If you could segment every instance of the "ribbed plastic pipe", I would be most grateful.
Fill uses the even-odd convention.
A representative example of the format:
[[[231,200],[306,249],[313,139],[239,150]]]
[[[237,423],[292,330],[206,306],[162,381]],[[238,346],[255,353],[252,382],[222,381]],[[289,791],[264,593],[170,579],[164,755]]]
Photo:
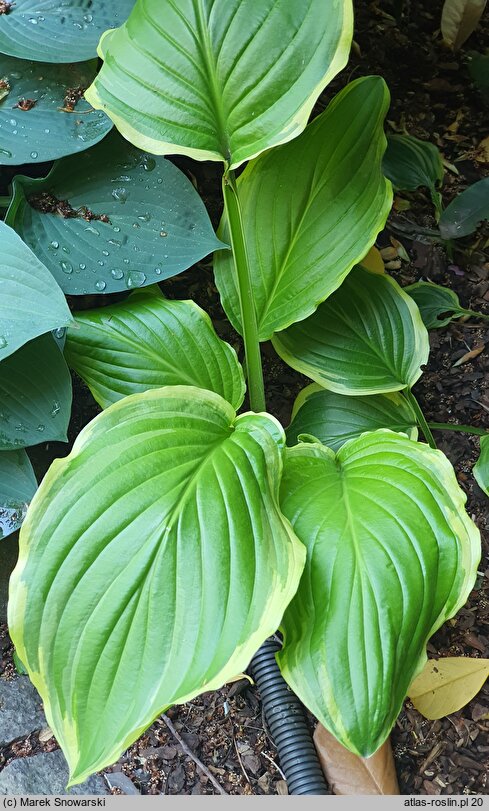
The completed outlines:
[[[285,775],[290,795],[328,795],[327,786],[301,703],[285,682],[275,659],[275,653],[281,649],[280,642],[268,639],[260,648],[251,661],[249,671],[259,690],[266,721],[277,749],[280,766]]]

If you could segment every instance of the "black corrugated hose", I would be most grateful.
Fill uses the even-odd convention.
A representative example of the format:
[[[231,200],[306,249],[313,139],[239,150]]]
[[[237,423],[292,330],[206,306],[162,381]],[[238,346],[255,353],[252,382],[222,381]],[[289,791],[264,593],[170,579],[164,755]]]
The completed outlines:
[[[259,690],[266,720],[271,734],[277,749],[280,766],[285,775],[290,795],[328,795],[327,786],[301,703],[285,682],[275,659],[275,653],[282,648],[280,642],[268,639],[260,648],[251,661],[249,671]]]

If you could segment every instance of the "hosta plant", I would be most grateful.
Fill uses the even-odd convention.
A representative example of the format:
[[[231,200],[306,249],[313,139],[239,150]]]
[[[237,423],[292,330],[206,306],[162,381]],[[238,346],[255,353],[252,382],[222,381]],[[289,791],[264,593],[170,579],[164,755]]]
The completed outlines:
[[[19,562],[11,582],[9,621],[16,648],[43,700],[47,717],[69,761],[71,784],[109,764],[165,709],[218,686],[244,669],[261,643],[280,627],[285,638],[279,664],[287,681],[326,727],[351,751],[368,756],[388,737],[411,681],[425,662],[428,637],[463,604],[474,582],[479,553],[478,532],[464,511],[464,497],[447,460],[438,450],[416,441],[418,424],[433,445],[430,431],[411,390],[428,356],[427,333],[415,302],[387,277],[372,275],[360,266],[387,217],[393,192],[381,172],[388,93],[381,78],[367,77],[351,83],[306,127],[316,96],[346,62],[352,30],[351,1],[241,0],[138,0],[126,24],[102,37],[99,50],[105,64],[86,95],[138,149],[160,155],[169,153],[222,162],[224,211],[213,265],[223,307],[244,341],[248,403],[242,411],[245,375],[233,349],[218,338],[207,315],[190,301],[170,301],[151,285],[108,307],[79,312],[69,330],[64,354],[105,410],[80,433],[69,456],[54,463],[33,500],[21,532]],[[259,343],[270,339],[283,358],[317,382],[317,393],[334,397],[335,427],[327,417],[332,442],[325,442],[303,412],[300,430],[288,433],[266,409]],[[19,178],[11,222],[31,245],[47,221],[27,209],[22,199],[30,184]],[[77,184],[72,165],[66,174],[53,172],[52,184]],[[238,179],[233,169],[249,161]],[[109,157],[96,166],[99,178]]]

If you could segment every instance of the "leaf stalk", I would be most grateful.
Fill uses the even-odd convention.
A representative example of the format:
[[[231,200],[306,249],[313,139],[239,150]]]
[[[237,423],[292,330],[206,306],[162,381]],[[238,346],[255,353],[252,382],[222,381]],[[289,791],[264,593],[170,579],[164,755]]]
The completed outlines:
[[[262,412],[266,410],[263,375],[257,320],[253,292],[250,267],[235,174],[233,170],[229,170],[224,173],[222,183],[224,203],[228,221],[236,274],[238,295],[240,304],[242,329],[244,343],[250,405],[251,409],[256,412]]]
[[[416,416],[418,423],[427,442],[432,449],[436,449],[437,446],[428,423],[416,398],[409,388],[407,388],[404,393]]]

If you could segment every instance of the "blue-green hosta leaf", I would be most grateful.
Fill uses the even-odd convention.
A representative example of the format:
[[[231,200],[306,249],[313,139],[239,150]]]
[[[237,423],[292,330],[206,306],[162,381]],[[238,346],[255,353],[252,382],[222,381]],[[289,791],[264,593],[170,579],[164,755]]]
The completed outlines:
[[[439,189],[444,177],[444,169],[441,154],[437,147],[432,143],[420,140],[411,135],[389,135],[387,141],[388,145],[383,162],[384,173],[392,182],[397,189],[411,191],[423,186],[428,188],[438,214],[441,215],[441,198]]]
[[[44,333],[71,323],[72,318],[62,292],[46,267],[42,264],[14,231],[0,221],[0,361],[9,356],[28,341]]]
[[[123,23],[134,5],[134,0],[72,0],[23,0],[13,3],[10,12],[2,17],[0,28],[0,52],[23,59],[54,63],[69,63],[83,61],[97,56],[97,46],[102,33]]]
[[[14,180],[14,199],[6,218],[50,270],[64,291],[72,295],[114,292],[144,286],[180,273],[222,245],[215,235],[204,205],[192,184],[180,170],[163,158],[153,158],[129,145],[115,132],[97,146],[83,154],[59,161],[46,178],[36,180],[20,176]],[[47,202],[55,207],[56,200],[66,200],[75,212],[85,206],[96,218],[89,221],[79,211],[79,216],[64,217],[57,213],[46,213],[47,204],[34,201],[45,194],[51,195]]]
[[[439,222],[440,233],[444,239],[453,239],[470,235],[476,230],[482,221],[489,219],[489,177],[485,177],[467,188],[464,192],[456,197],[443,212]]]
[[[97,72],[97,60],[75,64],[60,65],[26,61],[8,56],[0,55],[0,79],[6,82],[11,90],[0,99],[0,165],[17,165],[25,163],[38,163],[81,152],[99,142],[112,129],[112,123],[105,114],[95,110],[82,98],[78,101],[74,110],[70,112],[65,109],[65,98],[69,89],[86,88]],[[14,106],[22,99],[34,101],[36,105],[26,111]],[[6,18],[1,15],[0,23]]]
[[[292,367],[309,376],[323,387],[340,394],[363,395],[397,391],[412,386],[421,375],[421,366],[427,362],[429,353],[428,334],[415,303],[393,279],[357,267],[348,276],[340,288],[307,319],[274,336],[273,345],[280,356]]]
[[[312,713],[344,746],[363,757],[371,755],[385,741],[397,717],[410,684],[426,661],[426,644],[431,635],[464,604],[473,585],[480,556],[480,540],[478,530],[464,511],[465,497],[444,454],[389,431],[377,431],[345,444],[337,454],[321,445],[300,445],[287,452],[281,495],[282,510],[308,548],[308,558],[300,586],[283,619],[284,647],[278,659],[284,677]]]
[[[50,332],[28,343],[0,363],[0,451],[34,445],[50,440],[67,441],[66,433],[70,417],[72,397],[71,376],[63,356]]]
[[[166,300],[156,287],[135,292],[124,301],[110,306],[77,313],[76,327],[69,331],[65,352],[68,363],[87,384],[98,403],[104,408],[125,396],[168,385],[192,385],[218,393],[237,410],[244,400],[245,386],[243,372],[234,350],[218,337],[207,314],[193,302]]]
[[[252,273],[253,294],[256,308],[260,340],[268,340],[272,334],[309,315],[337,288],[353,266],[365,256],[385,222],[392,203],[391,187],[382,174],[381,161],[385,146],[383,122],[390,101],[386,85],[380,77],[368,77],[353,82],[337,95],[326,111],[314,120],[299,139],[265,154],[249,165],[237,182]],[[242,329],[232,254],[218,253],[215,259],[216,281],[226,313],[237,330]],[[224,217],[220,232],[223,239],[229,243],[227,222]]]
[[[420,311],[423,322],[428,330],[439,328],[445,326],[455,319],[465,316],[475,317],[481,319],[488,319],[489,316],[461,307],[458,297],[454,291],[448,288],[429,282],[420,281],[403,289],[414,299]]]
[[[415,441],[418,434],[416,416],[406,398],[397,392],[377,395],[351,397],[328,391],[316,384],[312,384],[301,391],[294,404],[291,421],[286,433],[288,446],[296,445],[299,435],[304,434],[312,436],[336,452],[347,441],[358,437],[365,432],[385,428],[406,434]]]
[[[304,128],[317,96],[346,63],[352,35],[352,0],[303,0],[178,0],[139,0],[125,25],[103,38],[99,51],[106,62],[86,96],[94,106],[105,110],[125,137],[141,148],[157,154],[186,154],[196,159],[225,161],[235,167],[271,147],[296,137]]]
[[[480,444],[480,456],[473,468],[473,473],[477,482],[483,491],[489,496],[489,435],[487,436],[481,437]]]
[[[37,488],[37,483],[35,475],[28,457],[24,450],[17,450],[0,452],[0,541],[18,529],[21,525],[30,502]]]
[[[53,463],[32,503],[21,532],[19,562],[11,582],[9,625],[14,644],[43,700],[47,718],[69,762],[72,784],[115,761],[164,709],[219,686],[245,668],[259,645],[274,631],[298,586],[306,552],[280,511],[278,497],[285,437],[276,419],[265,414],[236,416],[233,408],[216,394],[195,388],[175,386],[133,395],[109,407],[82,431],[68,457]]]

